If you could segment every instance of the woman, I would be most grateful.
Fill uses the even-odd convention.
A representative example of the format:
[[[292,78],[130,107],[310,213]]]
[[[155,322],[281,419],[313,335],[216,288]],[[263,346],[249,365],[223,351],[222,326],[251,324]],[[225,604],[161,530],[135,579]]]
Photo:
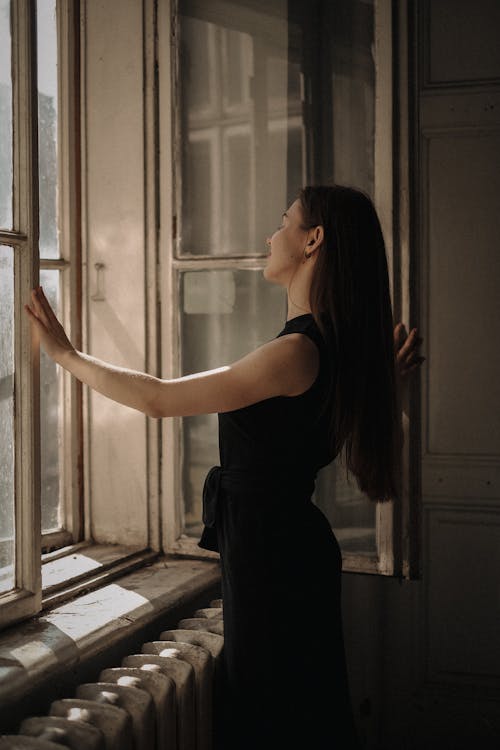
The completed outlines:
[[[358,189],[336,185],[304,188],[283,216],[282,224],[267,241],[270,251],[263,277],[288,289],[287,320],[276,337],[231,365],[170,380],[116,367],[74,349],[40,289],[32,291],[32,306],[25,307],[47,353],[74,376],[106,396],[157,418],[218,412],[221,465],[210,469],[203,490],[204,531],[199,546],[220,551],[225,645],[225,691],[215,748],[249,749],[259,746],[278,748],[359,748],[351,709],[345,661],[340,603],[342,562],[339,545],[325,516],[311,501],[316,474],[344,448],[346,468],[354,474],[360,488],[373,500],[389,501],[397,497],[397,461],[400,442],[397,380],[422,363],[415,328],[404,341],[404,327],[393,325],[385,247],[379,222],[371,200]]]

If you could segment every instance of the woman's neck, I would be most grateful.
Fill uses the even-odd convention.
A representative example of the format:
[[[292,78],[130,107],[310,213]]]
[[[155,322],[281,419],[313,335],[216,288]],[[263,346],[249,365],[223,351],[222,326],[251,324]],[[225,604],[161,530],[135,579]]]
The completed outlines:
[[[288,321],[292,319],[301,315],[307,314],[311,314],[312,312],[308,306],[301,307],[297,305],[292,303],[289,301],[287,309],[287,315],[286,320]]]

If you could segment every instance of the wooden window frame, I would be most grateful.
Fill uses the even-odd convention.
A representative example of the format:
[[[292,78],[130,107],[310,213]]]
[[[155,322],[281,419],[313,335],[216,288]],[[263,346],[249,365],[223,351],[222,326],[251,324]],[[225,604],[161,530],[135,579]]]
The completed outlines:
[[[64,448],[64,470],[63,481],[67,529],[52,535],[44,535],[43,541],[56,547],[42,556],[42,610],[49,609],[78,595],[100,587],[157,559],[161,545],[156,520],[158,511],[153,501],[148,508],[150,536],[150,546],[127,543],[97,542],[94,537],[99,535],[92,509],[90,470],[90,441],[93,428],[89,407],[89,390],[63,369],[61,388],[65,406],[62,440]],[[90,287],[84,272],[89,263],[86,232],[88,216],[86,171],[88,167],[88,107],[93,105],[88,96],[87,65],[88,46],[87,29],[87,0],[57,0],[59,118],[58,141],[58,179],[63,188],[59,193],[59,221],[61,260],[42,260],[42,267],[60,268],[66,277],[62,285],[61,319],[67,330],[74,332],[70,339],[77,349],[89,350],[88,314]],[[156,202],[156,139],[155,118],[157,89],[155,72],[156,50],[154,0],[143,0],[142,11],[144,30],[142,41],[144,74],[144,143],[146,208],[145,212],[147,265],[149,362],[148,371],[155,371],[156,311]],[[157,480],[158,422],[148,419],[148,482],[154,497]],[[71,554],[71,561],[65,560]]]
[[[0,597],[0,624],[4,626],[37,612],[41,605],[40,471],[39,384],[39,351],[31,342],[30,324],[23,309],[23,303],[29,296],[30,289],[38,284],[38,164],[36,31],[33,0],[20,0],[11,4],[11,49],[13,93],[13,230],[0,232],[0,243],[13,247],[14,267],[14,328],[15,334],[14,409],[15,513],[15,587]]]
[[[81,385],[65,371],[60,372],[60,421],[61,439],[60,466],[60,491],[65,527],[57,531],[41,534],[40,350],[33,338],[23,305],[30,297],[30,290],[38,285],[42,268],[60,271],[60,319],[76,346],[81,342],[80,308],[81,286],[79,227],[79,128],[78,45],[79,2],[57,3],[58,124],[57,131],[58,173],[58,228],[61,257],[54,259],[39,259],[38,122],[36,0],[20,0],[11,4],[13,107],[13,231],[0,231],[0,243],[12,245],[14,254],[15,321],[15,372],[14,377],[15,423],[15,587],[0,597],[0,628],[35,614],[43,608],[48,595],[43,591],[44,580],[53,581],[54,549],[58,556],[72,552],[81,547],[83,538],[82,468],[82,426]],[[49,566],[42,576],[43,565]]]
[[[409,15],[407,2],[398,4],[387,0],[375,0],[375,48],[376,70],[375,115],[375,205],[381,222],[387,249],[391,295],[395,320],[411,321],[417,304],[411,292],[410,255],[410,176],[408,164],[411,138],[410,115],[412,104],[409,88],[411,53],[409,46]],[[244,269],[261,270],[264,266],[263,256],[217,258],[181,256],[176,253],[178,205],[175,195],[179,193],[176,177],[180,172],[181,147],[176,124],[179,87],[178,51],[178,6],[176,0],[160,0],[158,8],[159,117],[162,142],[168,144],[160,153],[159,185],[160,195],[172,197],[160,203],[160,236],[161,260],[160,281],[162,296],[169,302],[162,306],[161,326],[163,331],[162,368],[165,377],[178,377],[180,373],[180,321],[178,279],[181,271],[197,269]],[[412,579],[419,577],[419,524],[416,467],[416,434],[409,415],[416,406],[416,394],[414,390],[403,395],[402,427],[404,438],[400,477],[401,503],[378,503],[376,510],[376,533],[378,554],[372,558],[343,552],[343,571]],[[164,502],[163,535],[166,551],[198,557],[217,558],[217,553],[199,549],[196,538],[182,534],[181,439],[181,419],[163,420],[162,431],[163,443],[162,480]]]
[[[80,151],[79,0],[64,2],[57,1],[57,60],[58,88],[57,166],[58,194],[58,228],[60,257],[55,259],[40,259],[40,270],[50,269],[60,271],[60,306],[59,317],[76,348],[81,349],[81,288],[82,284],[80,214]],[[62,498],[65,527],[59,531],[42,534],[42,552],[48,554],[63,547],[79,543],[84,539],[83,490],[82,464],[83,460],[82,407],[82,384],[61,368],[60,377],[60,403],[62,407],[60,417],[61,450],[60,455],[60,490]]]

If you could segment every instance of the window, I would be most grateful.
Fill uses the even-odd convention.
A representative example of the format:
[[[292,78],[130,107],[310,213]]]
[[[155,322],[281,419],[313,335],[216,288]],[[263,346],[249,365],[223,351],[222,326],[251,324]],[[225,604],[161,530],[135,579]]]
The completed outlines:
[[[393,142],[393,81],[404,67],[393,63],[392,32],[394,5],[387,0],[364,1],[230,0],[131,3],[127,5],[51,0],[0,0],[0,593],[1,624],[32,615],[58,596],[56,582],[69,574],[68,545],[100,544],[93,571],[115,564],[136,566],[160,551],[212,556],[199,548],[202,484],[208,468],[218,461],[217,415],[155,421],[87,390],[31,347],[29,322],[22,308],[31,288],[41,282],[76,346],[105,360],[168,378],[230,362],[275,336],[286,314],[286,293],[263,279],[267,237],[301,184],[326,180],[358,184],[374,197],[384,229],[391,272],[407,263],[392,246],[396,223],[399,246],[408,247],[406,224],[394,218],[408,211],[395,200],[408,193],[392,184],[405,141]],[[396,575],[407,570],[415,516],[408,500],[399,513],[370,503],[345,482],[336,461],[319,475],[314,499],[330,519],[342,546],[345,569]],[[408,291],[393,271],[394,309],[408,311]],[[401,78],[399,96],[403,99],[406,82]]]
[[[41,607],[41,554],[82,539],[80,456],[80,389],[43,353],[31,348],[29,320],[22,309],[32,287],[41,282],[48,297],[76,344],[79,340],[78,315],[79,262],[75,181],[77,96],[75,60],[74,4],[56,4],[56,0],[38,0],[34,3],[0,0],[0,291],[2,302],[0,310],[0,426],[2,437],[0,452],[0,584],[2,623],[36,612]]]
[[[173,141],[174,171],[172,222],[171,286],[172,376],[209,369],[234,360],[275,336],[286,316],[286,292],[262,279],[266,252],[265,241],[302,184],[332,180],[366,189],[375,201],[384,229],[390,265],[392,269],[392,175],[384,165],[394,160],[390,114],[392,110],[391,7],[385,2],[342,0],[306,3],[295,0],[216,0],[210,3],[179,0],[172,28],[172,90],[176,93]],[[391,508],[369,501],[345,475],[338,459],[319,473],[313,499],[331,521],[342,548],[345,570],[395,575],[401,572],[401,559],[396,559],[400,531]],[[195,545],[201,531],[201,503],[203,480],[210,466],[218,462],[217,414],[179,419],[176,448],[166,459],[180,497],[177,536],[171,538],[171,550],[200,552]]]

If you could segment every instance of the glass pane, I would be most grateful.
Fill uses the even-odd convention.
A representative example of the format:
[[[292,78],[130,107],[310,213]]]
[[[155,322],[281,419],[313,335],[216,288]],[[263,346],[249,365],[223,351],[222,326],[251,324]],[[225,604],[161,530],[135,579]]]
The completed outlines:
[[[41,348],[40,363],[40,399],[41,425],[41,519],[42,533],[56,530],[63,526],[62,510],[60,499],[60,483],[61,415],[61,369]],[[60,318],[60,295],[59,290],[60,272],[56,270],[40,270],[40,282],[56,316]]]
[[[0,416],[0,589],[0,594],[15,587],[15,548],[14,544],[15,528],[15,464],[14,441],[14,273],[12,248],[0,245]]]
[[[224,17],[209,4],[179,0],[181,53],[179,61],[181,164],[181,220],[180,252],[188,254],[231,255],[265,254],[264,239],[304,182],[329,181],[355,185],[373,195],[374,175],[374,123],[375,63],[373,56],[374,14],[372,2],[354,3],[350,0],[316,4],[312,13],[310,5],[299,0],[251,0],[227,2]]]
[[[305,182],[351,184],[374,196],[375,98],[374,3],[345,0],[310,5],[299,0],[232,0],[228,0],[224,17],[208,3],[179,0],[181,48],[179,64],[181,101],[180,118],[182,192],[180,253],[199,255],[245,255],[265,252],[265,239],[279,221],[282,212]],[[359,492],[354,476],[348,481],[339,457],[319,473],[314,500],[330,520],[343,551],[372,556],[376,554],[376,505]],[[191,363],[191,371],[219,366],[224,362],[215,344],[221,331],[207,327],[199,345],[216,355],[210,364]],[[186,484],[196,485],[196,492],[185,490],[187,518],[197,519],[198,509],[189,502],[199,502],[199,487],[188,458]],[[202,434],[199,451],[203,451],[209,437]],[[212,433],[215,414],[205,423]],[[217,458],[217,445],[213,444],[211,458]],[[192,350],[193,338],[182,338]],[[271,292],[262,284],[263,299]],[[226,331],[221,346],[229,346]],[[245,352],[253,345],[246,339]]]
[[[374,2],[354,2],[344,0],[327,5],[327,14],[331,16],[332,48],[331,103],[331,127],[333,135],[333,174],[335,181],[341,184],[352,184],[374,196],[375,91],[374,24]]]
[[[332,132],[332,151],[329,155],[330,141],[326,141],[320,154],[312,155],[326,166],[326,172],[319,163],[312,172],[322,179],[332,178],[339,184],[353,185],[366,191],[373,197],[374,189],[375,101],[375,61],[373,56],[374,36],[374,2],[352,2],[348,0],[338,0],[334,3],[324,3],[325,16],[321,32],[323,40],[327,40],[325,60],[320,61],[322,70],[331,69],[325,81],[319,73],[317,58],[308,51],[311,68],[320,75],[309,82],[313,94],[319,95],[323,106],[319,114],[325,122],[324,132]],[[350,475],[347,482],[345,468],[338,457],[318,473],[315,496],[317,504],[330,521],[343,552],[373,557],[377,555],[376,536],[376,505],[357,489],[355,478]]]
[[[38,130],[39,152],[39,183],[40,235],[39,244],[41,258],[54,258],[59,256],[57,224],[57,107],[57,39],[56,16],[56,0],[37,0],[38,88]]]
[[[11,67],[11,41],[10,18],[10,0],[0,0],[0,227],[12,229],[13,220],[12,207],[13,156],[12,135],[12,90]]]
[[[222,255],[237,254],[265,254],[265,238],[305,179],[305,143],[302,117],[300,64],[288,57],[288,40],[291,24],[287,17],[287,2],[275,0],[264,5],[260,2],[228,3],[227,23],[222,18],[213,19],[210,4],[196,4],[180,1],[181,56],[180,61],[182,164],[182,206],[181,253]]]
[[[286,318],[286,294],[282,288],[267,282],[260,271],[234,270],[184,272],[181,277],[181,293],[182,307],[181,324],[182,348],[182,375],[215,368],[233,362],[277,335]],[[203,483],[209,468],[219,463],[217,414],[183,417],[183,489],[185,509],[185,533],[196,535],[201,533],[201,503]]]
[[[368,499],[357,487],[355,478],[350,474],[347,482],[345,467],[341,466],[339,456],[333,462],[318,472],[314,500],[329,520],[343,552],[372,557],[377,556],[376,533],[376,504]]]

